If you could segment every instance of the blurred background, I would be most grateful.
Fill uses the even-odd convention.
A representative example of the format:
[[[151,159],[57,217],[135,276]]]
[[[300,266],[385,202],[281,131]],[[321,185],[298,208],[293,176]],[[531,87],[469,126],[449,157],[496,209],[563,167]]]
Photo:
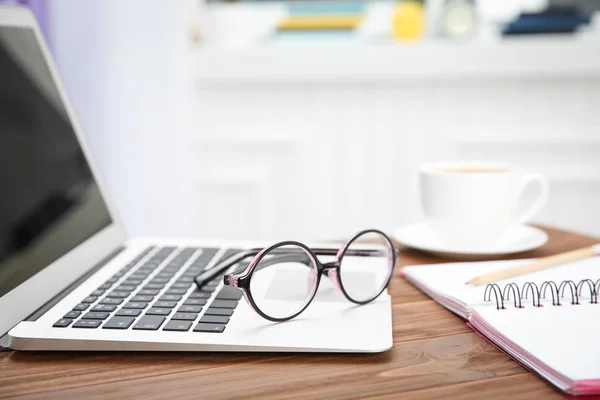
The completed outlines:
[[[600,236],[600,0],[457,0],[399,1],[293,0],[288,1],[106,0],[0,0],[29,5],[39,18],[90,144],[130,234],[192,236],[238,239],[323,239],[346,236],[362,228],[376,227],[392,233],[396,227],[422,219],[418,195],[418,167],[433,160],[490,160],[511,162],[546,175],[552,184],[550,200],[538,222]]]

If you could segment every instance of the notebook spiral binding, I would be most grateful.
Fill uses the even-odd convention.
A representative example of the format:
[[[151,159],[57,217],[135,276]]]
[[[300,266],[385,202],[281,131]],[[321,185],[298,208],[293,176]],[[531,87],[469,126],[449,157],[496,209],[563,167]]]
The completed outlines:
[[[497,284],[493,283],[486,286],[484,294],[484,301],[491,301],[492,292],[495,298],[496,304],[498,310],[505,309],[505,301],[510,301],[511,292],[515,308],[524,308],[521,300],[527,300],[530,293],[533,307],[543,307],[540,300],[545,298],[548,288],[552,297],[552,306],[561,306],[561,298],[565,297],[565,290],[569,287],[570,297],[570,304],[575,305],[580,304],[579,299],[585,289],[589,289],[590,297],[590,303],[594,304],[598,304],[598,297],[600,294],[600,278],[595,282],[590,279],[583,279],[577,283],[571,280],[566,280],[557,285],[554,281],[545,281],[539,287],[536,283],[530,282],[525,283],[520,287],[514,283],[506,284],[503,289]]]

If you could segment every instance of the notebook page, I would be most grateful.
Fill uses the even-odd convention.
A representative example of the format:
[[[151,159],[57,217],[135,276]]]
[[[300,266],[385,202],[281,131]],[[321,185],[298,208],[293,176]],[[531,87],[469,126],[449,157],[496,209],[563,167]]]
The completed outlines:
[[[488,304],[483,301],[485,289],[485,285],[479,286],[465,285],[467,281],[479,275],[524,264],[532,260],[511,260],[507,261],[472,262],[426,265],[408,266],[403,269],[404,274],[426,286],[431,290],[444,296],[452,298],[463,304],[468,308]],[[588,278],[595,281],[600,278],[600,257],[593,257],[575,262],[496,282],[503,289],[506,284],[513,282],[521,288],[525,282],[533,282],[540,286],[544,281],[553,280],[558,286],[562,280],[571,280],[576,283],[583,279]]]
[[[596,380],[600,383],[600,340],[598,334],[600,330],[600,304],[591,304],[587,301],[579,305],[573,305],[536,307],[530,306],[520,309],[510,307],[504,310],[498,310],[494,307],[475,307],[470,320],[475,327],[478,327],[474,320],[481,319],[508,342],[500,346],[520,361],[544,376],[560,387],[564,388],[557,373],[571,381]],[[511,343],[517,346],[511,350],[507,348]]]

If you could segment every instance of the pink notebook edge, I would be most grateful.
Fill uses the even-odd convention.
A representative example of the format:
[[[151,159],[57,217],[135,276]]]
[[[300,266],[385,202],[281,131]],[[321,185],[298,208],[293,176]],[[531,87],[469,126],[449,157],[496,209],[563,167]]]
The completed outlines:
[[[482,322],[486,322],[474,309],[470,314],[466,323],[468,327],[485,340],[504,354],[522,366],[522,367],[538,376],[557,389],[573,396],[596,395],[600,395],[600,379],[570,380],[560,374],[556,371],[545,364],[528,352],[515,344],[503,335],[498,335],[504,342],[508,344],[515,353],[519,353],[534,364],[539,364],[541,368],[537,369],[533,366],[527,365],[511,355],[507,350],[493,340],[487,335],[474,325],[471,321],[475,318]],[[546,371],[549,375],[560,378],[560,380],[569,386],[567,390],[563,390],[539,372],[542,370]],[[494,326],[487,324],[491,328]]]
[[[526,365],[511,355],[504,349],[489,338],[482,332],[473,325],[470,321],[473,315],[477,312],[469,308],[467,311],[466,325],[481,337],[508,357],[516,362],[524,368],[538,376],[557,390],[572,396],[595,395],[600,396],[600,379],[590,379],[573,381],[568,390],[562,390],[554,384],[532,367]],[[448,307],[443,300],[434,295],[436,292],[416,279],[407,274],[405,270],[406,265],[399,269],[398,276],[402,278],[439,304],[461,317],[465,318],[464,316]],[[526,351],[522,351],[519,347],[515,352],[524,354],[531,359],[537,359]],[[555,376],[558,374],[547,366],[546,370],[551,374]],[[480,320],[485,321],[481,317]],[[546,365],[540,362],[540,364]]]

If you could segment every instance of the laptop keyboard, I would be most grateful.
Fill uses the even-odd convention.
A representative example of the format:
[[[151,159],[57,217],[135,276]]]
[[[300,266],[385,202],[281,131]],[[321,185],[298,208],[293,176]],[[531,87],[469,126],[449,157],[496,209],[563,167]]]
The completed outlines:
[[[203,248],[149,247],[104,283],[86,297],[52,326],[58,328],[139,330],[154,331],[160,330],[186,332],[193,328],[193,332],[207,332],[220,333],[224,331],[242,295],[239,289],[221,285],[222,275],[218,276],[198,290],[193,278],[205,269],[220,250],[216,248]],[[228,249],[219,260],[226,258],[239,251],[239,249]]]

